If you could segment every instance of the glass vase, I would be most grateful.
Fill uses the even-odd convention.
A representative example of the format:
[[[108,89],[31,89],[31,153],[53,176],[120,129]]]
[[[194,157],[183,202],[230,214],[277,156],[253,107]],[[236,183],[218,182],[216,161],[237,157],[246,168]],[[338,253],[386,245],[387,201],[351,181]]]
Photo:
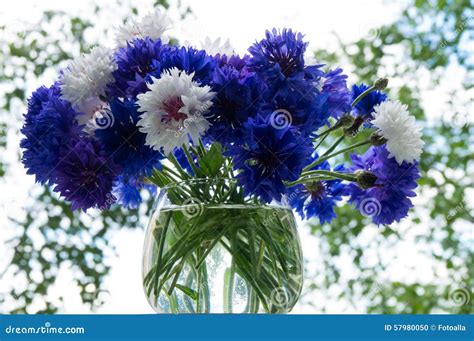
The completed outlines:
[[[287,205],[281,203],[261,204],[258,200],[245,198],[242,190],[233,179],[205,179],[184,182],[163,187],[158,194],[146,234],[143,258],[143,285],[148,302],[157,313],[288,313],[298,301],[303,284],[303,272],[302,253],[293,213]]]

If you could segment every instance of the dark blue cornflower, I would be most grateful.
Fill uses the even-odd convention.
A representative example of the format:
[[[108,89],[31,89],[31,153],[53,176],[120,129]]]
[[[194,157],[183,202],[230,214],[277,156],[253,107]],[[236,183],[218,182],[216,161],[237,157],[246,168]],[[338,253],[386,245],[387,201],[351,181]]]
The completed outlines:
[[[115,55],[115,60],[117,64],[117,69],[113,73],[115,82],[109,86],[109,93],[115,97],[135,98],[137,94],[147,92],[146,82],[151,82],[151,76],[159,77],[163,69],[162,64],[162,60],[173,48],[166,44],[163,44],[160,39],[153,40],[148,37],[144,39],[137,39],[130,43],[127,43],[127,46],[118,50]]]
[[[363,215],[370,216],[375,224],[390,224],[407,216],[409,208],[413,206],[412,201],[408,198],[416,196],[414,190],[417,186],[416,180],[420,177],[420,173],[418,163],[410,164],[403,162],[400,166],[395,159],[388,157],[389,153],[385,146],[371,146],[364,155],[351,155],[353,164],[349,169],[350,172],[357,172],[366,171],[375,174],[373,187],[363,186],[364,188],[354,183],[349,184],[344,195],[350,195],[349,201],[355,205]]]
[[[245,195],[254,195],[258,197],[264,202],[270,202],[274,199],[278,201],[287,190],[284,181],[293,181],[299,178],[301,172],[313,150],[310,139],[307,139],[287,126],[280,129],[274,127],[268,117],[264,118],[258,115],[256,119],[250,118],[244,125],[242,139],[239,144],[231,145],[227,154],[233,158],[235,168],[238,172],[237,179],[244,189]]]
[[[176,68],[184,71],[188,74],[194,73],[193,80],[205,85],[207,85],[211,82],[214,70],[217,64],[216,58],[208,55],[205,50],[198,50],[191,47],[174,47],[168,53],[164,54],[161,60],[162,65],[162,69],[167,69]],[[156,70],[153,74],[155,78],[159,78],[160,74]]]
[[[213,104],[207,118],[211,124],[207,132],[208,137],[212,140],[216,140],[224,144],[235,142],[240,137],[242,125],[250,117],[255,117],[263,99],[261,95],[265,87],[261,79],[256,75],[248,70],[248,56],[241,57],[235,56],[228,58],[225,55],[219,58],[219,66],[216,67],[211,84],[213,90],[216,94],[213,100]]]
[[[136,125],[139,119],[139,114],[136,106],[134,102],[128,101],[113,100],[109,103],[111,113],[113,117],[110,121],[110,124],[95,130],[94,134],[104,150],[111,160],[122,167],[122,172],[125,177],[137,177],[150,175],[153,169],[161,169],[161,165],[160,160],[165,157],[159,152],[146,145],[145,144],[146,134],[142,133]]]
[[[343,70],[340,68],[330,71],[324,75],[324,80],[322,86],[322,93],[327,95],[327,101],[329,114],[333,117],[338,118],[343,114],[351,111],[352,96],[347,86],[347,75],[343,74]]]
[[[334,211],[337,201],[342,201],[342,196],[345,186],[341,180],[315,180],[315,181],[303,184],[299,184],[289,188],[288,198],[291,205],[300,215],[302,219],[308,219],[317,216],[321,224],[328,223],[337,216]],[[330,170],[329,163],[326,161],[312,168],[312,170]],[[334,168],[334,171],[339,172],[344,170],[344,166],[340,165]],[[310,162],[314,161],[318,157],[314,157]]]
[[[146,184],[138,178],[130,177],[132,178],[125,178],[121,176],[114,182],[114,186],[112,191],[113,195],[117,198],[117,203],[127,208],[132,209],[137,209],[143,200],[141,192],[144,189],[148,190],[152,195],[156,195],[156,186],[152,185]]]
[[[49,88],[41,87],[34,92],[28,102],[28,111],[24,116],[25,122],[21,130],[24,137],[21,141],[20,146],[24,149],[22,159],[23,163],[27,169],[27,174],[34,174],[37,181],[43,184],[51,181],[56,166],[66,146],[71,138],[79,136],[81,132],[81,128],[77,123],[75,118],[77,114],[72,108],[70,103],[60,98],[60,90],[58,85],[55,84]]]
[[[42,109],[45,103],[47,103],[50,99],[54,97],[59,99],[61,95],[59,85],[56,83],[49,87],[42,86],[33,92],[31,96],[28,100],[28,115],[25,115],[25,123],[30,123],[39,113]]]
[[[315,91],[310,91],[303,96],[299,95],[289,96],[284,96],[278,93],[272,100],[268,99],[262,107],[264,112],[272,118],[273,122],[277,125],[288,123],[306,136],[312,136],[319,128],[328,123],[329,114],[328,105],[328,96],[325,94],[319,94]]]
[[[366,121],[372,119],[372,114],[374,110],[374,106],[383,102],[387,99],[387,95],[377,90],[372,91],[356,104],[353,110],[354,110],[355,114],[362,117]],[[362,83],[359,85],[352,85],[352,102],[362,93],[370,87]]]
[[[53,191],[57,192],[67,200],[71,202],[71,206],[73,210],[78,209],[86,210],[93,207],[101,209],[107,209],[116,199],[111,193],[114,180],[121,169],[107,158],[97,141],[86,137],[71,140],[68,146],[68,152],[61,158],[55,171],[55,176],[54,181],[56,185]]]
[[[305,68],[304,59],[304,53],[308,44],[303,41],[303,34],[294,32],[290,29],[284,29],[280,32],[274,28],[272,31],[266,31],[266,38],[256,43],[248,49],[253,58],[250,61],[250,69],[256,72],[266,81],[272,92],[279,92],[284,94],[288,92],[297,91],[304,94],[308,89],[310,85],[308,81],[317,81],[324,73],[316,66]]]
[[[214,57],[217,64],[216,66],[221,68],[228,67],[239,72],[242,78],[251,72],[248,67],[250,59],[250,56],[246,54],[242,57],[238,55],[234,55],[228,56],[224,54],[222,55],[218,54]]]

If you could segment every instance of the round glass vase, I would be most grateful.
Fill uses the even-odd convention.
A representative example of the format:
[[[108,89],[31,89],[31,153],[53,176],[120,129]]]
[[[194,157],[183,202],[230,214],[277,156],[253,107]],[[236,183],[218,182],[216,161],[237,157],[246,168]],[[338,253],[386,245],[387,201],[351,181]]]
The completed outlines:
[[[287,313],[294,307],[301,293],[303,282],[303,269],[302,252],[293,214],[289,207],[281,203],[262,204],[256,200],[245,198],[242,190],[233,179],[198,179],[166,186],[159,191],[146,234],[143,259],[143,285],[148,302],[157,313]]]

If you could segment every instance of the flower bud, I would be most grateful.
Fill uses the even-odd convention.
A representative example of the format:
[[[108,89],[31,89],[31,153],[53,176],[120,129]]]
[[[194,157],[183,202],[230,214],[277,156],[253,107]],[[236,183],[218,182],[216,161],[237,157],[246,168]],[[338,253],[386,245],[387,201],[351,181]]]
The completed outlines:
[[[376,175],[371,172],[370,172],[363,170],[359,170],[355,172],[356,178],[357,183],[361,188],[366,189],[373,187],[376,185],[377,177]]]
[[[372,145],[376,146],[380,146],[386,143],[387,141],[384,137],[377,132],[375,132],[371,134],[370,138]]]
[[[355,120],[353,116],[349,114],[344,114],[344,115],[340,117],[339,121],[340,125],[346,128],[351,127]]]
[[[344,129],[345,136],[349,137],[353,137],[357,136],[359,128],[363,124],[364,120],[365,119],[361,116],[356,116],[352,125],[351,125],[347,128]]]
[[[374,86],[375,89],[378,90],[383,90],[387,87],[388,83],[388,78],[379,78],[379,79],[375,81]]]

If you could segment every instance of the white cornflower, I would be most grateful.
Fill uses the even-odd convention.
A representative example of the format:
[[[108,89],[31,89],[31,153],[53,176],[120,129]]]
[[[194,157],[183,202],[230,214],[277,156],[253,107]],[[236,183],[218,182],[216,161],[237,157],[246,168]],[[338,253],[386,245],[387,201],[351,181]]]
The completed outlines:
[[[139,109],[142,113],[138,122],[139,130],[146,134],[146,144],[157,150],[162,150],[167,155],[176,147],[180,147],[188,143],[190,138],[195,143],[208,128],[209,124],[205,117],[208,112],[215,94],[209,86],[201,86],[192,80],[195,74],[189,74],[174,68],[164,71],[159,79],[152,77],[152,83],[147,85],[150,91],[137,96]]]
[[[154,40],[159,38],[166,43],[169,39],[163,35],[171,26],[171,20],[166,14],[158,9],[155,9],[155,11],[146,15],[139,21],[132,19],[128,20],[124,25],[118,28],[115,37],[116,47],[122,47],[126,46],[127,42],[130,42],[137,38],[144,39],[142,38],[148,37]]]
[[[408,113],[407,106],[397,101],[392,101],[388,100],[374,107],[374,119],[370,122],[379,130],[381,134],[387,141],[386,145],[389,152],[389,157],[395,157],[396,161],[400,164],[404,161],[411,163],[419,159],[424,143],[421,138],[421,131],[416,125],[415,118]]]
[[[84,54],[71,61],[67,68],[63,70],[60,83],[62,98],[70,102],[76,110],[85,114],[84,120],[91,118],[94,113],[96,108],[102,105],[100,97],[106,95],[106,86],[113,81],[112,73],[117,67],[111,50],[103,47],[93,47],[89,54]]]
[[[201,42],[201,49],[205,50],[207,54],[213,56],[217,54],[231,56],[234,54],[234,49],[230,43],[229,39],[226,40],[221,42],[221,38],[217,38],[216,40],[210,40],[212,39],[208,37],[207,36],[203,42]]]

